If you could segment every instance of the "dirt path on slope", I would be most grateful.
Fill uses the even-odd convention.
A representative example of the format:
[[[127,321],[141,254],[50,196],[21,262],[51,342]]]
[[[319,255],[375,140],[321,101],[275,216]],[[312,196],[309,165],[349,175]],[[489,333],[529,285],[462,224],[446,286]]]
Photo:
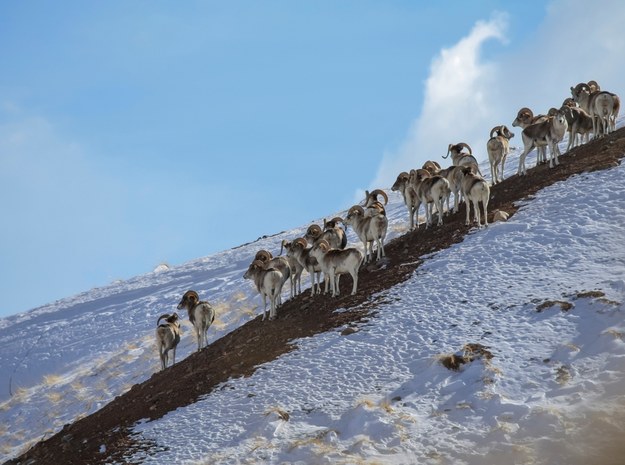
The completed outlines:
[[[421,262],[424,255],[447,247],[462,240],[469,228],[464,225],[464,208],[459,213],[445,218],[444,226],[408,233],[395,239],[386,246],[387,259],[381,267],[371,266],[361,271],[357,296],[346,295],[351,287],[351,279],[342,279],[342,296],[335,299],[325,296],[311,297],[307,291],[281,305],[276,321],[263,321],[258,317],[221,338],[200,352],[191,355],[165,371],[157,373],[93,414],[65,427],[53,437],[38,443],[22,456],[5,463],[18,464],[98,464],[116,460],[127,464],[123,457],[133,451],[143,449],[148,455],[151,448],[164,446],[139,442],[129,434],[129,429],[140,419],[158,419],[174,409],[191,404],[229,379],[251,375],[261,365],[297,348],[297,339],[342,327],[351,326],[373,317],[371,312],[385,297],[384,291],[408,279]],[[625,127],[602,139],[579,147],[562,157],[560,166],[550,170],[545,164],[530,170],[525,177],[513,176],[491,189],[489,222],[496,208],[512,214],[517,210],[513,203],[527,198],[542,188],[577,174],[617,166],[625,154]],[[348,337],[349,330],[336,333],[338,337]],[[334,313],[337,308],[346,308],[346,312]],[[529,162],[534,163],[535,151]],[[100,452],[102,445],[106,448],[104,453]]]

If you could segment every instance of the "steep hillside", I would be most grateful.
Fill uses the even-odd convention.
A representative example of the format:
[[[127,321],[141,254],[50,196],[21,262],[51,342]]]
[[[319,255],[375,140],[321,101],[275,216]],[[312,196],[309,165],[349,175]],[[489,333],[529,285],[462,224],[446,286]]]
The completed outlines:
[[[386,248],[387,258],[383,263],[362,270],[357,296],[345,295],[349,280],[343,280],[343,296],[337,299],[321,296],[310,297],[307,292],[288,301],[280,308],[278,320],[265,323],[258,317],[224,336],[199,353],[194,353],[164,372],[155,373],[150,379],[133,387],[95,413],[66,426],[61,432],[37,444],[22,456],[7,463],[105,463],[115,461],[123,462],[130,453],[143,450],[147,456],[155,451],[154,444],[139,440],[131,432],[131,427],[145,419],[158,419],[178,408],[190,405],[219,388],[224,389],[229,379],[249,376],[266,363],[290,351],[297,350],[298,340],[335,328],[346,327],[343,332],[346,336],[351,332],[350,327],[369,319],[375,319],[376,308],[387,298],[385,292],[411,277],[427,255],[462,241],[471,228],[464,226],[464,211],[448,217],[443,226],[405,234],[391,241]],[[617,166],[625,153],[625,129],[620,129],[606,138],[575,149],[561,159],[561,165],[553,170],[543,165],[533,169],[524,177],[513,176],[491,189],[490,212],[499,209],[513,214],[518,207],[517,202],[528,198],[544,187],[578,174]]]

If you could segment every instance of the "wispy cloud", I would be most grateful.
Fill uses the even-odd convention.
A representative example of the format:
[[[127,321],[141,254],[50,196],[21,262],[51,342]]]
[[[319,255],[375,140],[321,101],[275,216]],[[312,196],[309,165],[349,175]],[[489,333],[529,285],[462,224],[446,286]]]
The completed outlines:
[[[472,144],[476,141],[474,135],[483,130],[481,126],[484,117],[488,115],[493,96],[491,90],[498,77],[498,67],[494,64],[481,60],[480,52],[484,43],[490,39],[506,40],[504,35],[507,25],[507,16],[503,14],[494,14],[489,21],[478,21],[469,34],[452,47],[442,50],[432,63],[429,77],[426,82],[423,108],[419,117],[411,126],[404,143],[396,152],[385,154],[372,186],[390,186],[399,172],[419,167],[428,159],[439,160],[446,153],[447,144],[462,141]]]

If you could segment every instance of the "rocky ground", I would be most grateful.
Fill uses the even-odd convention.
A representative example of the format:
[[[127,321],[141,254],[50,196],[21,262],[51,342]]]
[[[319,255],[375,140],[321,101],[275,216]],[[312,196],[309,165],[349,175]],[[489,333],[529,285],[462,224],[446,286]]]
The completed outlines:
[[[386,297],[384,291],[407,279],[420,264],[424,255],[461,241],[470,228],[464,225],[464,208],[460,213],[447,217],[444,226],[408,233],[390,242],[386,247],[387,258],[380,264],[368,267],[360,273],[358,295],[349,296],[347,287],[352,287],[349,279],[343,280],[343,295],[336,299],[325,296],[311,297],[307,292],[287,301],[280,307],[276,321],[263,321],[258,317],[163,372],[158,372],[97,412],[63,428],[58,434],[37,444],[22,456],[8,462],[12,464],[97,464],[116,460],[124,463],[123,457],[131,450],[143,449],[148,451],[152,445],[140,442],[130,434],[130,428],[140,419],[157,419],[178,408],[191,404],[232,378],[251,375],[258,367],[291,350],[297,350],[297,339],[310,336],[339,327],[347,326],[346,333],[358,322],[375,317],[376,305]],[[527,176],[512,176],[491,189],[489,222],[495,210],[503,210],[513,215],[516,210],[515,202],[529,197],[542,188],[579,173],[615,167],[625,155],[625,127],[602,139],[579,147],[562,157],[560,166],[550,170],[545,164],[530,170]],[[337,308],[346,308],[346,312],[334,313]],[[106,453],[100,453],[102,444],[106,446]],[[530,156],[530,164],[536,158]]]

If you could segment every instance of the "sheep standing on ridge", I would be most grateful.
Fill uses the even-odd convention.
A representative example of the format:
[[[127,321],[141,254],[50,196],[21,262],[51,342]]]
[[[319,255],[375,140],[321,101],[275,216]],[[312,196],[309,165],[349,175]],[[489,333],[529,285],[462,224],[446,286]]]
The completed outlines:
[[[176,348],[180,340],[181,330],[180,328],[179,317],[177,313],[173,313],[172,315],[164,314],[159,317],[157,321],[156,338],[159,355],[161,362],[161,369],[164,370],[167,366],[169,357],[168,353],[172,350],[172,365],[175,364],[175,358]],[[159,323],[163,318],[165,323]]]
[[[315,257],[320,265],[322,270],[330,282],[332,297],[338,296],[340,292],[339,283],[339,275],[343,273],[349,273],[353,280],[352,295],[356,295],[358,282],[358,272],[363,260],[363,254],[357,248],[336,249],[332,249],[327,241],[323,240],[314,244],[309,254]]]
[[[504,168],[506,159],[509,152],[510,139],[514,137],[514,135],[504,124],[493,128],[490,133],[490,138],[487,144],[487,150],[491,172],[492,184],[496,184],[504,180]],[[502,168],[499,170],[499,165]]]
[[[396,181],[391,188],[392,191],[399,191],[402,195],[409,214],[409,230],[412,231],[415,226],[415,216],[418,215],[418,200],[416,194],[409,181],[410,175],[406,172],[401,172],[397,177]]]
[[[301,266],[308,271],[311,279],[311,295],[317,293],[321,293],[320,280],[321,269],[316,259],[310,255],[310,248],[308,248],[308,244],[306,238],[298,238],[285,245],[287,251],[287,257],[293,258],[298,261]]]
[[[187,308],[189,319],[194,327],[197,339],[198,347],[198,351],[202,348],[207,345],[207,332],[215,318],[215,311],[209,303],[204,301],[200,301],[198,293],[192,290],[188,290],[183,296],[177,307],[179,310]]]
[[[388,225],[388,218],[383,214],[377,214],[374,216],[367,216],[364,208],[359,205],[355,205],[350,208],[343,224],[352,226],[357,235],[363,243],[365,252],[365,262],[373,261],[373,243],[377,243],[377,261],[385,256],[383,243],[386,236]]]
[[[474,215],[475,221],[479,227],[481,226],[479,202],[482,203],[484,211],[484,225],[488,227],[488,206],[490,195],[490,188],[487,181],[480,176],[474,173],[470,167],[463,167],[464,173],[464,177],[462,183],[462,189],[466,205],[466,219],[465,224],[470,225],[470,205],[473,204],[474,208]]]
[[[276,317],[276,311],[278,303],[278,298],[281,293],[282,287],[285,281],[281,272],[275,268],[268,268],[266,263],[259,260],[254,260],[244,275],[244,278],[253,280],[258,291],[262,295],[264,305],[263,312],[263,320],[265,320],[267,314],[266,305],[266,299],[269,298],[270,302],[270,308],[269,319],[272,320]]]
[[[254,260],[258,260],[262,261],[267,269],[273,268],[278,270],[282,275],[283,281],[280,290],[287,280],[291,279],[291,268],[288,258],[282,257],[281,256],[275,257],[267,250],[261,249],[256,254]],[[277,304],[278,306],[282,304],[282,298],[281,293],[277,297]],[[293,285],[291,280],[291,286]]]

